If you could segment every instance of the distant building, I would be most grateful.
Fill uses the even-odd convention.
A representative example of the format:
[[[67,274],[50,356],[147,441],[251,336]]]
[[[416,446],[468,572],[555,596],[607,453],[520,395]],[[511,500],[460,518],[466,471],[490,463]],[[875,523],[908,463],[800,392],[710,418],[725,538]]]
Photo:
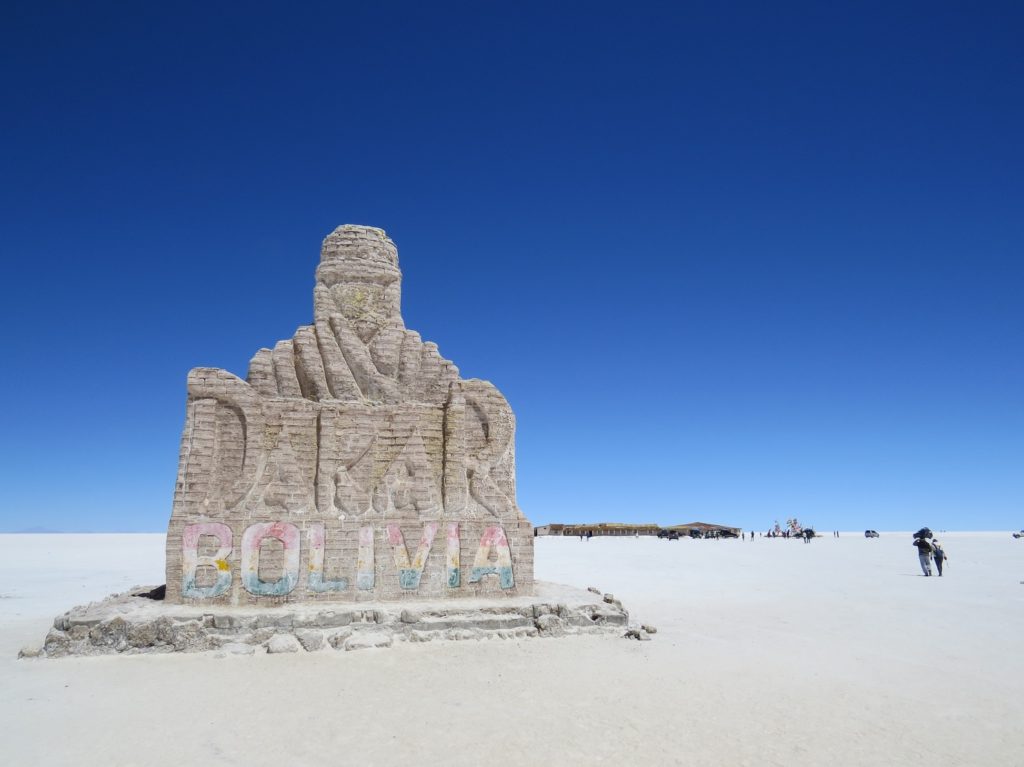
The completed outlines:
[[[536,535],[586,536],[589,532],[592,536],[620,536],[657,535],[661,527],[652,523],[622,523],[606,522],[599,523],[561,524],[554,523],[536,528]]]
[[[534,528],[534,536],[585,536],[589,534],[593,536],[656,536],[663,532],[674,531],[682,535],[697,537],[713,537],[718,536],[739,537],[742,528],[701,522],[696,522],[664,528],[654,523],[629,523],[603,522],[601,523],[577,523],[573,524],[551,523]]]
[[[702,522],[693,522],[685,524],[671,526],[665,529],[672,531],[676,531],[681,535],[687,535],[693,537],[713,537],[716,535],[725,535],[729,537],[739,537],[742,531],[742,528]]]
[[[564,524],[552,523],[551,524],[539,526],[534,528],[534,536],[562,535],[563,533]]]

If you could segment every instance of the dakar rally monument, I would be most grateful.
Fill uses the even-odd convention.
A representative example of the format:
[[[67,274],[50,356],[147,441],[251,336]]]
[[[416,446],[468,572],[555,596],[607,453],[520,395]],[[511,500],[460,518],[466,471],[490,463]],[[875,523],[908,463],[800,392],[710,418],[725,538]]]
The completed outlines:
[[[186,417],[166,549],[167,601],[240,604],[309,601],[358,601],[531,594],[533,583],[533,528],[515,503],[514,415],[503,395],[488,381],[460,378],[458,368],[439,354],[438,347],[405,327],[401,313],[401,274],[396,246],[380,228],[346,225],[331,232],[323,242],[313,295],[313,324],[299,327],[293,337],[254,354],[245,380],[217,368],[195,368],[188,375]]]
[[[488,381],[461,378],[457,368],[403,324],[400,308],[401,280],[396,247],[381,229],[346,224],[326,236],[315,276],[313,323],[252,357],[246,380],[216,368],[195,368],[188,374],[186,416],[166,545],[166,585],[140,587],[71,609],[56,618],[42,646],[23,648],[22,657],[212,651],[221,655],[374,648],[404,642],[621,633],[630,616],[617,599],[596,589],[534,582],[534,531],[516,504],[513,412],[502,394]]]

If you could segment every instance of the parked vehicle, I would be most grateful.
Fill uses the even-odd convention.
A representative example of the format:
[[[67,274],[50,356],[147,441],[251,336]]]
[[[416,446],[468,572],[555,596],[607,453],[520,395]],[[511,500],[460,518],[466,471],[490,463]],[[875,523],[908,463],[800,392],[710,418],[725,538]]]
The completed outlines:
[[[876,538],[880,537],[878,532],[874,530],[866,530],[864,534],[866,538]]]
[[[678,540],[680,536],[678,532],[673,530],[662,530],[658,532],[657,537],[666,539],[671,540]]]

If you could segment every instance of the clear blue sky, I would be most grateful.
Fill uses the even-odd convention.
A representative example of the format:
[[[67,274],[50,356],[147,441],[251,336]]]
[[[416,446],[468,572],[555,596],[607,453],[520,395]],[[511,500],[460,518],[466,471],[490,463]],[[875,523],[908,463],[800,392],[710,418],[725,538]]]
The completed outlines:
[[[464,372],[495,381],[517,411],[519,503],[533,523],[591,520],[712,521],[762,529],[791,515],[822,529],[1019,529],[1024,523],[1024,6],[1019,3],[456,3],[51,3],[6,2],[0,16],[0,248],[3,256],[0,529],[163,530],[169,518],[189,368],[218,365],[244,377],[249,356],[311,320],[313,274],[322,237],[342,222],[383,226],[398,244],[404,276],[404,319]]]

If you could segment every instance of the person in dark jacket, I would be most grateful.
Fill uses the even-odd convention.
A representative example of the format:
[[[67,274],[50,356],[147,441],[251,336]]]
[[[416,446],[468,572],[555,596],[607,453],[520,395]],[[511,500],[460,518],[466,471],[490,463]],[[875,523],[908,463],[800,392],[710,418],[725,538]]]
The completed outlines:
[[[923,572],[925,576],[932,576],[931,568],[932,546],[927,538],[921,537],[913,540],[913,545],[918,548],[919,554],[919,561]]]
[[[947,557],[937,538],[931,541],[933,552],[933,557],[938,576],[943,576],[943,564]]]

